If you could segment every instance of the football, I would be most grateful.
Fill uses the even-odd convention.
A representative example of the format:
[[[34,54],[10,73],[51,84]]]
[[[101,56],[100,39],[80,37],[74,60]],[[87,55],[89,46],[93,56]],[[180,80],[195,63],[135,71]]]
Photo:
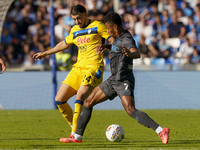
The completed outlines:
[[[109,126],[106,131],[106,136],[109,141],[114,142],[118,142],[122,141],[125,135],[124,129],[119,125],[117,124],[113,124]]]

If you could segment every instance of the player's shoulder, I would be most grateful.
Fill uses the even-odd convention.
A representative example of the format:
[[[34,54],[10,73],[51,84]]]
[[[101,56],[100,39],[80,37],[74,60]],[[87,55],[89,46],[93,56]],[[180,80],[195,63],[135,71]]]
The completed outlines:
[[[71,32],[74,32],[81,29],[79,27],[78,25],[74,25],[71,29]]]
[[[125,40],[129,39],[133,39],[132,35],[131,34],[128,30],[125,30],[123,34],[120,38]]]
[[[131,36],[132,37],[131,33],[127,30],[125,30],[124,33],[125,36]]]
[[[122,37],[121,35],[121,39],[124,43],[128,43],[127,42],[135,44],[135,41],[131,33],[127,30],[126,29],[124,33]]]
[[[99,25],[103,25],[105,24],[101,21],[93,20],[91,20],[91,24],[93,24],[97,26]]]

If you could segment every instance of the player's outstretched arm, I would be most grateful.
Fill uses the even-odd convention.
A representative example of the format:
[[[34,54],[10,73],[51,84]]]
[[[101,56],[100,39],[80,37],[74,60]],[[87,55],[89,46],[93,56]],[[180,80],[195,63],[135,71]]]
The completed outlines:
[[[40,60],[48,55],[50,55],[64,50],[70,47],[72,45],[70,44],[66,44],[65,41],[62,41],[60,42],[53,48],[44,52],[37,53],[33,55],[33,58],[36,60]]]
[[[101,54],[109,50],[111,50],[111,45],[113,43],[114,39],[113,37],[110,37],[108,40],[109,43],[112,43],[110,44],[100,44],[96,47],[97,55]]]
[[[111,45],[109,44],[99,44],[96,48],[97,53],[98,55],[103,53],[111,49]]]
[[[6,70],[6,66],[5,65],[2,57],[0,53],[0,62],[1,74]]]
[[[130,57],[134,59],[140,58],[140,53],[138,49],[136,48],[130,48],[130,50],[129,50],[123,46],[122,45],[123,50],[122,48],[122,52],[125,56]]]

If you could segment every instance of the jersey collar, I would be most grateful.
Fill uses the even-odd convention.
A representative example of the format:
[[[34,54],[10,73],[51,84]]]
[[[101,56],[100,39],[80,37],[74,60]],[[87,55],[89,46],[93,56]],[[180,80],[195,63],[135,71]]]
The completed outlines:
[[[91,21],[90,18],[86,26],[82,27],[85,28],[90,24]]]

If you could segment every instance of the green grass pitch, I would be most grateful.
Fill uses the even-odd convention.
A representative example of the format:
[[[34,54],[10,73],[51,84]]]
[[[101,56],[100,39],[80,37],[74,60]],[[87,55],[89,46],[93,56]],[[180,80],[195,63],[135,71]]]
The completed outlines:
[[[151,150],[176,149],[183,149],[181,150],[189,149],[196,150],[200,149],[200,110],[143,110],[153,119],[162,126],[170,128],[170,138],[168,144],[163,144],[157,134],[151,129],[149,129],[137,123],[137,121],[128,116],[124,110],[94,110],[90,121],[83,137],[83,143],[61,143],[58,139],[61,137],[69,137],[71,129],[58,110],[0,110],[0,150],[21,149],[28,149],[61,150],[67,149],[88,150],[124,150],[147,149]],[[106,139],[105,132],[107,127],[112,124],[119,124],[125,129],[125,137],[120,143],[110,142]]]

